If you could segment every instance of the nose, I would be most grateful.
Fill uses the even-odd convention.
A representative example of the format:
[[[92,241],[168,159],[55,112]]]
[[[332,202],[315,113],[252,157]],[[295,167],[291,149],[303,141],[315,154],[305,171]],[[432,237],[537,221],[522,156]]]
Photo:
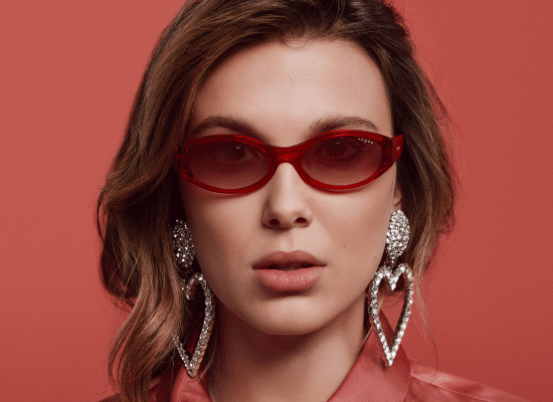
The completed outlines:
[[[309,192],[313,191],[301,178],[293,166],[289,163],[281,163],[270,181],[266,184],[267,194],[264,207],[262,220],[264,226],[273,229],[285,230],[297,227],[304,227],[309,226],[313,218],[313,216],[308,204],[307,200]]]

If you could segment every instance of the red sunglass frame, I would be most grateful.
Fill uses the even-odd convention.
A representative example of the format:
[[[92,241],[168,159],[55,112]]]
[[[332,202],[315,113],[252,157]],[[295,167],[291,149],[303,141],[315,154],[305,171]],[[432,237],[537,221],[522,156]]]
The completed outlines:
[[[190,140],[177,150],[176,169],[180,176],[189,182],[207,190],[219,193],[232,194],[245,194],[256,190],[264,186],[272,177],[276,171],[279,164],[287,162],[293,166],[304,182],[315,188],[328,191],[339,191],[348,190],[362,186],[376,179],[392,166],[402,153],[403,147],[403,135],[398,135],[392,138],[372,132],[359,130],[336,130],[323,133],[304,142],[290,147],[278,147],[269,145],[257,139],[242,135],[217,135],[202,137]],[[238,189],[222,189],[211,186],[196,179],[193,175],[186,160],[186,154],[192,146],[223,140],[238,141],[256,147],[266,155],[269,162],[269,169],[266,175],[259,181],[249,186]],[[379,144],[382,151],[382,159],[380,165],[370,177],[360,182],[346,185],[329,185],[314,179],[307,174],[301,165],[303,156],[309,147],[321,141],[333,138],[352,135],[368,139]]]

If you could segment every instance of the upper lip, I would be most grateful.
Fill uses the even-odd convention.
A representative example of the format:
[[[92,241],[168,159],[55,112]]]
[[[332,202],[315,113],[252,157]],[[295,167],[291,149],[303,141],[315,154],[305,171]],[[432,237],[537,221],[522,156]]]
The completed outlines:
[[[326,265],[311,254],[305,251],[297,250],[298,251],[289,252],[279,251],[271,253],[255,261],[252,265],[254,269],[276,269],[299,268],[303,268],[313,266],[322,266]]]

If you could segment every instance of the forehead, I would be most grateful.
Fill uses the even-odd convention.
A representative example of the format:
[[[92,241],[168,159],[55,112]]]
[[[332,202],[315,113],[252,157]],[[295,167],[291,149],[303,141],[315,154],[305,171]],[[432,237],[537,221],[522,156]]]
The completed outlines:
[[[197,94],[189,127],[189,134],[204,121],[216,117],[230,118],[247,122],[260,137],[281,146],[288,146],[315,134],[313,130],[321,129],[316,123],[322,121],[357,118],[372,122],[377,132],[391,136],[392,132],[390,111],[386,89],[381,72],[369,55],[355,44],[342,40],[290,40],[285,42],[273,41],[240,50],[220,63],[202,84]]]

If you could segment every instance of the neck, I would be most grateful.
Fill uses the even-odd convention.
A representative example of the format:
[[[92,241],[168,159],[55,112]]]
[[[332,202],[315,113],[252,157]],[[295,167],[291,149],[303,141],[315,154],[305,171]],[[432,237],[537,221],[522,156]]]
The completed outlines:
[[[260,402],[271,401],[327,401],[343,381],[355,362],[363,344],[364,336],[363,322],[365,301],[363,296],[331,322],[314,332],[301,335],[275,335],[265,334],[248,325],[235,316],[220,303],[217,316],[218,332],[215,359],[208,374],[210,394],[214,402],[223,401],[229,402],[240,401]]]

